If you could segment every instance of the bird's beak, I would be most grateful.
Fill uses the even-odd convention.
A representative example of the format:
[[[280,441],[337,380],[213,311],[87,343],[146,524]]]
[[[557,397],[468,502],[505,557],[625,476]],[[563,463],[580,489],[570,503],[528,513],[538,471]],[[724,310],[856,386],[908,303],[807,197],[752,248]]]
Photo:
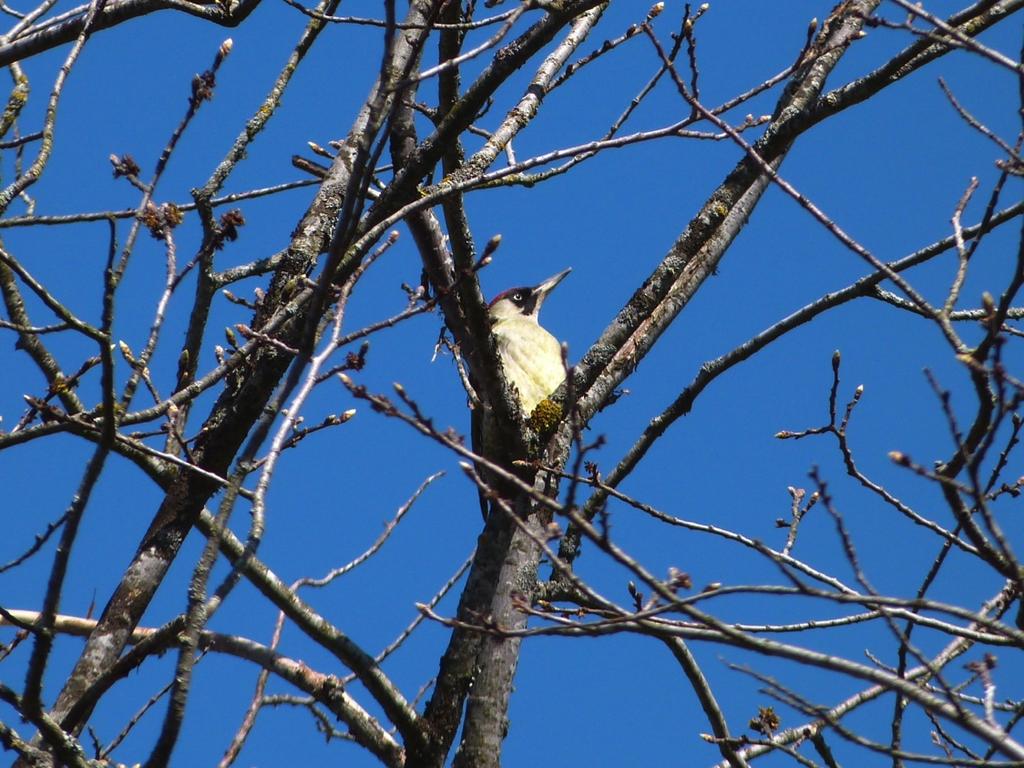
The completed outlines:
[[[563,271],[549,278],[538,285],[535,290],[543,297],[545,297],[571,272],[571,268],[568,268]]]

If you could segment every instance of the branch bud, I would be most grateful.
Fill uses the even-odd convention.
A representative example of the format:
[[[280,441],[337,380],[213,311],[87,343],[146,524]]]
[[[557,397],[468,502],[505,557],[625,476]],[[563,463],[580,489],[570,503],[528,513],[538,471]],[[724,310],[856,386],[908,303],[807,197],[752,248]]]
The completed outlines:
[[[487,259],[493,255],[500,245],[502,240],[502,235],[499,233],[490,238],[486,244],[481,258],[481,262],[485,259]]]
[[[320,145],[313,141],[307,141],[307,145],[313,153],[329,159],[333,159],[334,155]]]
[[[907,455],[900,451],[890,451],[888,456],[892,462],[905,467],[910,465],[910,459]]]
[[[118,347],[123,357],[129,364],[134,366],[136,361],[128,345],[125,341],[121,340],[118,343]]]

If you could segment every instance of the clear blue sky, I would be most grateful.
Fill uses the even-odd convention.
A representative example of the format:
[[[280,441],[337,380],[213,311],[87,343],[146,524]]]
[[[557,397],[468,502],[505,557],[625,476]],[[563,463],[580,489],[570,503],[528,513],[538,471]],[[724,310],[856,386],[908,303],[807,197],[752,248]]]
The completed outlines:
[[[863,300],[823,316],[715,382],[651,453],[622,489],[674,515],[728,527],[780,547],[785,535],[773,522],[788,515],[787,485],[809,487],[808,469],[819,464],[859,546],[865,569],[877,589],[903,595],[917,586],[939,546],[849,483],[830,439],[778,442],[775,432],[825,423],[832,351],[843,351],[841,402],[865,385],[850,434],[862,469],[946,523],[936,489],[890,466],[886,452],[900,448],[925,465],[950,455],[950,440],[921,369],[932,368],[947,387],[963,390],[965,379],[934,327],[893,308]],[[441,469],[448,473],[427,491],[378,558],[309,600],[372,653],[390,642],[471,551],[480,526],[474,493],[452,455],[353,401],[340,386],[325,386],[308,405],[307,424],[354,406],[360,411],[348,425],[318,435],[284,456],[270,493],[267,536],[259,555],[285,580],[324,573],[359,554],[425,477]],[[157,198],[182,202],[206,179],[265,95],[306,20],[294,10],[268,0],[238,29],[226,30],[166,11],[96,35],[73,72],[60,108],[54,157],[33,193],[39,215],[132,207],[139,193],[111,177],[109,154],[132,153],[147,175],[185,106],[191,75],[206,68],[224,37],[235,39],[212,102],[204,106],[170,164]],[[540,187],[487,192],[469,197],[469,214],[479,243],[500,232],[503,245],[481,279],[486,295],[574,268],[543,310],[544,323],[579,358],[647,275],[741,154],[736,145],[675,139],[609,152]],[[880,259],[895,259],[949,234],[952,210],[973,175],[981,186],[964,219],[976,222],[996,174],[997,148],[962,123],[936,84],[940,74],[967,107],[1009,141],[1020,130],[1013,75],[973,54],[955,53],[802,137],[781,172]],[[594,640],[532,639],[523,648],[505,753],[507,766],[530,765],[537,757],[562,765],[705,765],[717,761],[717,751],[696,737],[709,729],[677,665],[658,643],[625,635]],[[778,190],[769,191],[722,264],[627,384],[629,395],[594,420],[591,434],[608,437],[596,460],[606,471],[703,364],[829,290],[843,287],[869,270]],[[280,110],[227,185],[229,192],[295,179],[290,156],[344,135],[372,81],[382,33],[371,27],[341,26],[327,33],[297,74]],[[714,105],[788,66],[801,48],[810,17],[824,18],[834,3],[719,0],[698,24],[703,100]],[[159,490],[127,462],[114,458],[85,516],[61,610],[83,616],[92,602],[101,610],[160,500]],[[514,146],[519,158],[599,137],[654,71],[657,60],[642,35],[553,94]],[[0,454],[0,476],[5,492],[0,562],[16,555],[68,504],[91,446],[70,436],[33,443]],[[431,314],[376,336],[360,383],[377,392],[400,380],[436,423],[469,432],[464,395],[448,358],[430,362],[441,319]],[[664,530],[627,507],[611,506],[613,533],[618,542],[660,575],[673,565],[691,574],[696,587],[780,580],[767,563],[695,534]],[[3,230],[4,245],[87,318],[97,318],[108,227],[99,224]],[[209,657],[199,664],[175,765],[209,765],[220,756],[253,690],[255,671],[232,659]],[[780,675],[821,703],[835,703],[859,684],[699,644],[695,649],[736,733],[767,699],[728,663],[748,663]],[[377,764],[357,746],[324,742],[303,710],[265,710],[238,765]],[[217,256],[219,269],[281,250],[313,193],[309,188],[241,206],[247,221],[240,238]],[[419,281],[420,260],[404,229],[398,243],[369,273],[348,310],[349,329],[394,313],[406,304],[399,284]],[[163,277],[162,246],[144,236],[117,305],[116,335],[137,350],[143,344]],[[92,723],[105,741],[173,673],[173,653],[121,683]],[[0,428],[9,429],[22,416],[23,396],[45,388],[8,331],[0,331]],[[427,625],[384,666],[410,698],[433,675],[448,632]],[[992,236],[972,265],[962,304],[976,308],[982,290],[999,291],[1010,273],[1019,227]],[[210,627],[268,642],[276,612],[242,583]],[[0,577],[0,604],[21,609],[40,606],[53,543],[26,565]],[[906,33],[879,29],[856,44],[832,76],[833,87],[863,74],[907,43]],[[820,508],[805,523],[797,555],[850,578],[831,522]],[[203,540],[193,535],[146,617],[155,627],[185,607],[185,587]],[[171,385],[191,288],[174,300],[152,373],[165,393]],[[941,579],[935,596],[972,606],[999,588],[997,579],[964,563],[957,579]],[[33,131],[65,48],[25,63],[34,91],[21,130]],[[684,116],[686,108],[666,82],[639,110],[630,130],[660,127]],[[832,634],[829,649],[861,660],[868,649],[893,662],[883,628]],[[615,600],[626,601],[626,573],[586,550],[578,569]],[[720,607],[728,619],[779,621],[794,606],[739,599]],[[614,2],[586,51],[641,19],[643,4]],[[62,639],[48,671],[46,693],[50,704],[82,645],[77,639]],[[956,260],[950,253],[912,278],[933,299],[943,296]],[[142,760],[164,713],[162,702],[117,754],[124,761]],[[281,649],[322,671],[344,672],[290,628]],[[1011,56],[1020,48],[1020,23],[1012,21],[981,39]],[[481,125],[496,126],[531,73],[515,77]],[[182,264],[199,243],[192,215],[176,235]],[[0,681],[21,686],[25,649],[0,665]],[[220,301],[211,328],[249,320],[244,309]],[[777,89],[730,116],[770,113]],[[62,359],[75,362],[88,346],[54,338]],[[672,1],[657,26],[666,38],[682,10]],[[379,3],[353,0],[341,12],[377,16]],[[1004,205],[1020,198],[1020,181],[1010,183]],[[781,707],[784,727],[803,719]],[[888,708],[874,710],[883,737]],[[936,13],[949,13],[954,4],[933,2]],[[0,719],[26,730],[0,707]],[[241,296],[263,283],[234,286]],[[438,611],[455,613],[451,596]]]

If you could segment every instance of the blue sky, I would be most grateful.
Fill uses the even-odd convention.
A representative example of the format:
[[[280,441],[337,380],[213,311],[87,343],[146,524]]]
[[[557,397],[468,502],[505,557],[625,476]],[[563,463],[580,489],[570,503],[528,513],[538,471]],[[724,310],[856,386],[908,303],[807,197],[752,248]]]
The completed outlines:
[[[934,327],[888,306],[863,299],[822,316],[714,382],[623,486],[624,491],[679,517],[710,522],[781,547],[790,485],[809,487],[808,470],[819,465],[859,546],[863,567],[878,589],[904,595],[916,588],[939,546],[848,481],[831,439],[778,442],[772,435],[825,423],[832,350],[843,351],[840,402],[865,385],[849,434],[862,470],[950,526],[935,487],[891,466],[886,452],[899,448],[925,465],[951,454],[951,442],[921,369],[931,368],[965,410],[971,406],[964,375]],[[378,558],[309,600],[371,652],[386,646],[472,550],[480,526],[474,492],[452,455],[353,401],[341,386],[327,385],[308,403],[307,423],[355,406],[357,417],[285,454],[270,493],[267,536],[259,555],[285,580],[327,572],[361,552],[425,477],[441,469],[447,474],[427,490]],[[156,199],[180,201],[204,182],[270,86],[305,22],[295,10],[268,0],[238,29],[226,30],[166,11],[96,35],[73,72],[61,104],[54,156],[33,193],[39,215],[132,207],[139,193],[111,177],[108,155],[131,153],[147,175],[185,106],[191,76],[207,67],[224,37],[235,40],[211,103],[204,105],[173,158]],[[741,154],[736,145],[675,139],[608,152],[537,188],[494,190],[467,199],[476,241],[501,233],[503,245],[480,279],[486,295],[574,268],[544,308],[543,322],[579,358],[663,255]],[[964,221],[976,222],[997,174],[998,149],[963,123],[936,85],[941,75],[967,108],[1010,142],[1020,128],[1012,74],[975,55],[959,51],[802,136],[781,173],[880,259],[895,259],[951,233],[949,217],[972,176],[981,181]],[[671,655],[655,641],[622,635],[596,640],[532,639],[524,644],[504,757],[510,767],[543,758],[561,764],[713,764],[718,752],[696,736],[710,730]],[[590,434],[608,438],[596,459],[605,472],[701,367],[800,306],[855,280],[869,268],[778,190],[771,189],[720,266],[626,385],[630,393],[593,421]],[[289,158],[346,133],[379,61],[380,30],[342,25],[325,33],[225,192],[297,179]],[[703,100],[714,105],[788,66],[801,48],[810,17],[823,18],[834,3],[717,1],[698,24]],[[84,518],[61,611],[82,616],[94,600],[101,609],[160,500],[158,489],[124,460],[113,459]],[[641,35],[551,95],[537,120],[514,143],[519,158],[599,137],[656,69],[656,58]],[[0,453],[0,478],[6,488],[0,562],[16,555],[68,504],[91,446],[60,436]],[[381,392],[399,380],[436,423],[469,432],[465,398],[449,359],[430,361],[441,318],[430,314],[375,336],[360,383]],[[778,581],[774,568],[717,540],[659,527],[628,507],[611,505],[615,540],[659,575],[673,565],[691,574],[696,586]],[[108,236],[105,224],[4,229],[3,244],[74,309],[96,319]],[[207,657],[199,666],[175,765],[207,765],[219,757],[244,711],[256,674],[232,659]],[[826,705],[860,688],[859,684],[723,648],[694,646],[735,732],[769,700],[728,663],[746,663],[779,676]],[[267,766],[338,760],[357,767],[376,763],[358,748],[317,738],[308,714],[282,707],[265,711],[238,765]],[[240,238],[217,256],[219,269],[281,250],[313,193],[309,188],[241,205],[247,221]],[[397,244],[370,270],[348,309],[351,330],[403,309],[402,282],[417,283],[421,264],[405,229]],[[163,247],[143,236],[117,304],[116,335],[137,350],[143,344],[162,279]],[[93,724],[104,740],[173,674],[171,653],[122,683],[97,711]],[[428,624],[384,666],[410,698],[434,674],[448,631]],[[24,393],[40,394],[44,386],[6,330],[0,338],[0,427],[9,429],[22,415]],[[1000,291],[1012,268],[1019,226],[991,235],[972,264],[962,304],[974,309],[983,290]],[[212,621],[211,629],[268,640],[276,613],[244,583]],[[877,29],[853,46],[829,81],[833,87],[867,72],[908,42],[904,32]],[[53,543],[23,567],[0,576],[0,604],[21,609],[40,606]],[[796,554],[850,579],[832,523],[820,508],[805,521]],[[144,621],[155,627],[185,607],[186,585],[203,541],[191,537]],[[999,588],[999,579],[966,561],[938,583],[936,595],[972,607]],[[174,299],[152,372],[165,390],[171,385],[192,284]],[[21,130],[33,131],[65,48],[24,63],[34,89]],[[821,649],[863,659],[866,648],[893,662],[885,630],[839,631]],[[665,82],[635,115],[630,131],[660,127],[688,112]],[[774,621],[805,615],[806,607],[736,598],[719,606],[725,618]],[[578,570],[613,599],[626,601],[626,573],[586,550]],[[948,253],[911,277],[933,301],[945,295],[956,258]],[[641,19],[641,5],[615,1],[585,51]],[[119,759],[142,760],[162,718],[162,703],[126,741]],[[337,671],[335,661],[290,629],[281,649],[323,671]],[[46,694],[52,702],[82,643],[64,638],[48,670]],[[481,124],[494,127],[533,73],[528,68],[512,79]],[[1011,56],[1019,49],[1020,23],[1012,20],[981,39]],[[194,252],[200,234],[193,215],[176,234],[181,264]],[[220,300],[210,328],[249,321],[246,311]],[[27,654],[24,649],[0,666],[0,681],[19,686]],[[53,338],[55,348],[68,362],[91,350],[75,340]],[[771,112],[777,88],[729,117]],[[856,721],[883,734],[889,709],[884,706]],[[379,3],[353,0],[342,13],[377,16]],[[682,11],[673,1],[657,25],[666,38]],[[1002,204],[1020,200],[1020,181],[1010,182]],[[262,281],[250,281],[231,290],[245,296]],[[781,707],[784,727],[803,719]],[[935,13],[947,14],[954,4],[934,2]],[[455,595],[437,609],[451,616]]]

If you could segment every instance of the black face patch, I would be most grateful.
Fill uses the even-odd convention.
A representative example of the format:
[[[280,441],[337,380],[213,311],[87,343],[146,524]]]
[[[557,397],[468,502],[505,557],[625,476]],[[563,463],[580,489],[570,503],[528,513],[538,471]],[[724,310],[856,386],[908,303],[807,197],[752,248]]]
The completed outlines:
[[[530,288],[519,288],[514,289],[510,297],[514,304],[519,307],[524,315],[532,315],[535,310],[540,293]]]
[[[490,305],[491,306],[503,299],[507,299],[520,309],[524,315],[531,315],[535,312],[538,300],[540,296],[540,292],[530,287],[518,287],[504,291],[493,299]]]

